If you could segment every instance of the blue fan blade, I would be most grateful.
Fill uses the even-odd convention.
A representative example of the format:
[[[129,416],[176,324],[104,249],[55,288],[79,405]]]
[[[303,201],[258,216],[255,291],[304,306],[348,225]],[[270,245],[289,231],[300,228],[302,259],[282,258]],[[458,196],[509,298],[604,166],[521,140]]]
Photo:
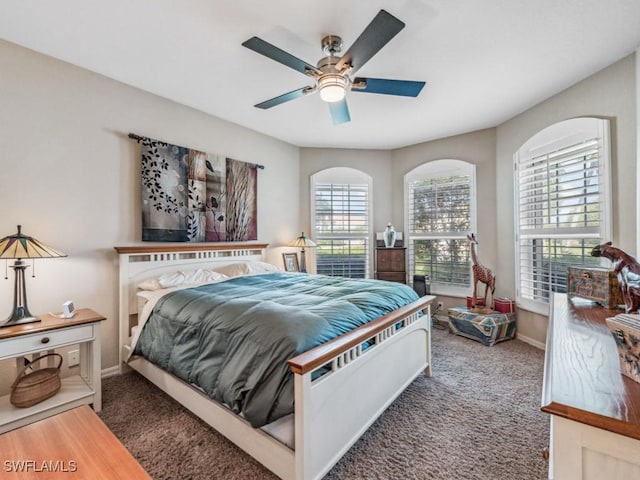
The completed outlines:
[[[354,92],[361,92],[414,97],[418,96],[426,82],[382,79],[359,77],[354,79],[351,91]],[[358,83],[364,83],[367,85],[363,88],[359,88]]]
[[[350,121],[350,116],[349,111],[345,97],[341,101],[335,102],[328,102],[333,122],[335,125],[340,124],[346,123]]]
[[[284,94],[273,98],[255,105],[255,107],[263,109],[267,109],[281,104],[295,99],[305,95],[314,88],[308,86]]]
[[[253,37],[242,43],[242,45],[254,51],[280,63],[304,74],[314,77],[322,73],[317,67],[307,63],[271,44],[257,37]]]
[[[357,71],[391,40],[395,36],[405,27],[404,23],[384,10],[379,12],[337,63],[336,67],[339,71],[344,65],[349,64],[352,66],[351,74]]]

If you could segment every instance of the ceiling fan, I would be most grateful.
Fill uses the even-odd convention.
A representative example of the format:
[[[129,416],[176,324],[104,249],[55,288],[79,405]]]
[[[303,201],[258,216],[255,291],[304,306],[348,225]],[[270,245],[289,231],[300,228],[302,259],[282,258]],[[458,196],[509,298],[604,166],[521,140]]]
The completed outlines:
[[[384,10],[380,11],[347,51],[341,57],[336,55],[342,51],[342,39],[335,35],[325,36],[321,42],[323,51],[327,56],[319,60],[316,67],[255,36],[246,41],[241,45],[315,79],[315,85],[300,88],[254,105],[258,108],[267,109],[309,94],[319,92],[321,99],[328,102],[334,125],[350,122],[350,115],[345,96],[347,91],[417,97],[426,82],[359,77],[350,78],[355,73],[405,27],[404,23]]]

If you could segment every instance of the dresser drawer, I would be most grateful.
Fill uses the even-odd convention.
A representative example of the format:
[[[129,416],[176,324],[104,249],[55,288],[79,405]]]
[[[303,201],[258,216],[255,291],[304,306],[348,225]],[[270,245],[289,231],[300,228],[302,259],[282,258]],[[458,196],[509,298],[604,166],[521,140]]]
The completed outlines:
[[[93,325],[84,325],[82,326],[15,337],[0,341],[0,359],[9,358],[20,355],[41,351],[54,349],[60,346],[88,341],[94,337]]]
[[[376,265],[377,271],[384,272],[405,272],[405,248],[379,248],[376,253]]]
[[[402,283],[406,283],[406,276],[404,272],[377,272],[376,277],[378,280],[382,280]]]

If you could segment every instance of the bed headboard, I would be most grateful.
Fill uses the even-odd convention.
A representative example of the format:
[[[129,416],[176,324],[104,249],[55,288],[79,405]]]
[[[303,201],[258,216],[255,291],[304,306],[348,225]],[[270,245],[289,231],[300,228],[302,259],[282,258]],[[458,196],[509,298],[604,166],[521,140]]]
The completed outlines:
[[[200,268],[213,268],[239,262],[264,261],[264,253],[268,244],[256,243],[241,243],[237,244],[195,244],[173,245],[146,245],[114,247],[119,257],[119,366],[122,367],[122,362],[127,358],[128,352],[126,347],[130,342],[131,327],[137,323],[137,302],[136,298],[137,286],[143,280],[178,270],[188,270]]]

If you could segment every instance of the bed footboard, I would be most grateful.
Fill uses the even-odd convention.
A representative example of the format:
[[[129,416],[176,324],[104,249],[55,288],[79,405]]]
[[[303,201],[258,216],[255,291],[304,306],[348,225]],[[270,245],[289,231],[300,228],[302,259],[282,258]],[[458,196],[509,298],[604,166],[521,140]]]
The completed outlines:
[[[321,478],[331,468],[408,385],[423,371],[430,376],[431,349],[430,302],[436,297],[422,297],[421,299],[337,339],[292,359],[289,363],[295,374],[295,434],[296,480],[313,480]],[[319,371],[324,372],[320,377],[312,380],[312,376]],[[426,310],[428,314],[420,316],[420,310]]]

